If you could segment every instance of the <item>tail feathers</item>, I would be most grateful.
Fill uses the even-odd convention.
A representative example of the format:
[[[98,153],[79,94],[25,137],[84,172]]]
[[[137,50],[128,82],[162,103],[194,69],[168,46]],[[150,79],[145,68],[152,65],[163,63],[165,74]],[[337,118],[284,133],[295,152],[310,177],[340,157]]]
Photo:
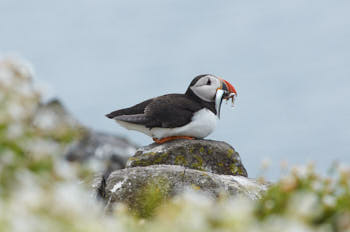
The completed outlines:
[[[114,112],[104,115],[108,118],[113,119],[115,117],[113,113]]]
[[[115,120],[131,123],[145,125],[149,123],[151,119],[143,114],[136,114],[134,115],[122,115],[114,117],[112,118]]]
[[[118,111],[114,111],[110,113],[105,115],[107,117],[111,119],[115,118],[117,116],[121,115],[120,112],[121,114],[120,110],[116,110]]]

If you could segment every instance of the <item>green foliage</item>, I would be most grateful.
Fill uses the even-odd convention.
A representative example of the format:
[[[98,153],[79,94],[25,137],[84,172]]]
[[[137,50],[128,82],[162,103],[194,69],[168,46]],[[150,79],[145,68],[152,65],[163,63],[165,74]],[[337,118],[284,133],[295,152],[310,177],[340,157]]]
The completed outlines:
[[[325,225],[330,225],[336,229],[338,223],[344,216],[349,215],[350,209],[350,173],[349,169],[339,169],[338,173],[340,176],[333,176],[323,177],[314,173],[312,165],[301,169],[294,169],[291,174],[283,178],[277,183],[272,186],[261,200],[257,203],[257,215],[260,220],[265,220],[273,215],[289,217],[298,217],[305,222],[313,226],[318,227]]]
[[[148,183],[140,189],[139,189],[137,195],[136,193],[136,198],[131,201],[130,202],[129,206],[133,214],[140,218],[149,218],[153,216],[158,208],[164,203],[167,198],[169,188],[167,180],[161,178],[157,178],[152,181]]]

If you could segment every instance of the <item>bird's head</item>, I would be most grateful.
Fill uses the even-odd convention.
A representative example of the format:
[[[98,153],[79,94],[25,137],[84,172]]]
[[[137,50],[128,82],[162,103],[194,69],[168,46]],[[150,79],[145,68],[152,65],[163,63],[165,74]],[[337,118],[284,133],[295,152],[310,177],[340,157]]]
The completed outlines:
[[[221,105],[223,100],[227,100],[231,99],[233,105],[237,93],[234,87],[227,81],[219,77],[209,74],[201,75],[194,78],[191,83],[187,91],[187,92],[191,91],[200,99],[207,102],[211,102],[215,103],[215,107],[217,112],[218,117],[220,117],[220,111]]]

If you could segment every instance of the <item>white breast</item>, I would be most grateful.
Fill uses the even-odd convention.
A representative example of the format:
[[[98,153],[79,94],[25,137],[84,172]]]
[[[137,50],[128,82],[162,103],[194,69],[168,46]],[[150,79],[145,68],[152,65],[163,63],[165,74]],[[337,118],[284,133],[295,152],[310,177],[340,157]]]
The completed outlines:
[[[187,136],[199,138],[203,138],[207,136],[211,133],[212,133],[216,126],[217,120],[217,116],[209,110],[205,108],[195,113],[190,123],[184,126],[175,128],[154,128],[151,130],[153,135],[157,138],[161,138],[173,136]]]
[[[218,118],[213,112],[205,108],[194,114],[190,123],[181,127],[173,128],[158,128],[160,127],[152,128],[151,130],[141,125],[137,125],[120,121],[117,121],[120,125],[130,130],[136,130],[141,132],[149,136],[159,139],[172,136],[186,136],[198,138],[203,138],[207,136],[213,132],[216,126]]]

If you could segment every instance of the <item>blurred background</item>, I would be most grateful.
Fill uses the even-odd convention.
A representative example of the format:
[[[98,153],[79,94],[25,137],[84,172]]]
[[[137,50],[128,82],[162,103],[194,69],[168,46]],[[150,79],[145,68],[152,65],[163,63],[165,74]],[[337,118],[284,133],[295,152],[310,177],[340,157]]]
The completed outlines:
[[[222,1],[180,1],[160,0],[138,1],[92,0],[58,1],[36,0],[27,1],[13,0],[0,0],[0,54],[5,55],[17,55],[26,59],[33,65],[38,82],[45,86],[46,98],[58,97],[82,123],[95,129],[122,135],[141,145],[151,144],[150,138],[136,132],[126,130],[103,116],[111,111],[138,103],[143,100],[168,93],[183,93],[194,76],[205,73],[217,74],[232,83],[237,89],[239,96],[234,109],[227,105],[223,105],[222,116],[217,129],[209,138],[228,142],[239,152],[250,176],[260,175],[262,163],[269,166],[267,177],[274,179],[279,175],[281,162],[293,165],[314,161],[317,168],[325,174],[333,161],[350,164],[350,90],[350,2],[345,0],[243,1],[230,0]]]

